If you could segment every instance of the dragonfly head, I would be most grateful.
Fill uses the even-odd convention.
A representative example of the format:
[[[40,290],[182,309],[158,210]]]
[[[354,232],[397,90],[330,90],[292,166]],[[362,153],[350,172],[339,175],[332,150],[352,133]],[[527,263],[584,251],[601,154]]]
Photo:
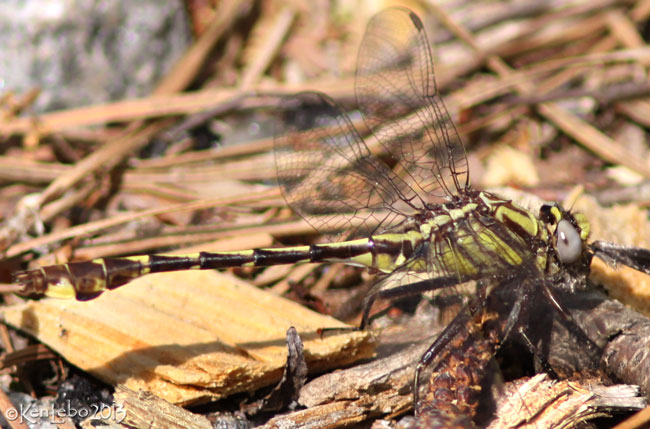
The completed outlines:
[[[585,216],[580,213],[570,213],[557,204],[543,205],[540,210],[540,219],[546,223],[550,231],[553,235],[553,246],[558,260],[563,264],[570,264],[581,258],[585,252],[586,244],[590,231],[590,225]]]

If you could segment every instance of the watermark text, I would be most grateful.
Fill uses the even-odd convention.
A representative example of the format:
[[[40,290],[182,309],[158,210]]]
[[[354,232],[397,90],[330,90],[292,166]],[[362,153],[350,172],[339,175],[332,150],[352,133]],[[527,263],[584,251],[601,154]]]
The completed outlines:
[[[47,407],[40,406],[35,402],[27,404],[21,404],[17,407],[11,407],[5,410],[4,418],[8,421],[20,421],[20,422],[34,425],[45,420],[53,423],[62,422],[67,418],[82,420],[92,416],[104,420],[112,420],[118,423],[122,423],[126,417],[126,410],[120,405],[109,406],[101,403],[97,404],[90,404],[85,407],[75,408],[71,406],[70,401],[66,401],[63,407],[45,406]]]

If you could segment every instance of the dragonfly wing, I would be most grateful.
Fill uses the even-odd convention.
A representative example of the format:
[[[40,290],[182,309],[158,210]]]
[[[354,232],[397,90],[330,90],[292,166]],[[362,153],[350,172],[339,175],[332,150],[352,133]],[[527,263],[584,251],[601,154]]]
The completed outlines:
[[[278,180],[284,197],[289,206],[306,220],[316,229],[323,232],[345,229],[349,231],[375,230],[380,225],[390,224],[403,218],[403,212],[396,210],[397,202],[411,199],[415,193],[402,179],[397,176],[381,161],[372,154],[342,107],[324,94],[315,92],[304,92],[283,98],[279,111],[281,116],[276,122],[274,149]]]
[[[369,23],[359,51],[356,75],[356,93],[358,105],[368,126],[390,156],[403,167],[402,175],[421,195],[443,197],[463,192],[468,185],[469,178],[465,150],[452,121],[442,101],[435,82],[432,53],[422,22],[413,12],[402,8],[391,8],[377,14]]]

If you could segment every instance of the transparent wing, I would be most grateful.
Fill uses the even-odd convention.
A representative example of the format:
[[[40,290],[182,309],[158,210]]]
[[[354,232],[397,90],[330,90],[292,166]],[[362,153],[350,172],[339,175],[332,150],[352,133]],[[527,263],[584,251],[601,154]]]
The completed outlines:
[[[461,193],[466,189],[469,180],[465,150],[437,89],[435,81],[431,49],[421,21],[413,12],[402,8],[391,8],[377,14],[369,23],[359,51],[356,76],[356,93],[358,106],[368,126],[385,149],[402,167],[402,171],[396,170],[419,194],[443,197]]]
[[[274,149],[278,179],[284,197],[289,206],[318,230],[325,232],[345,228],[347,232],[374,230],[383,224],[391,224],[401,219],[415,193],[407,184],[371,153],[346,114],[339,105],[322,93],[306,92],[284,98],[279,108],[280,116],[276,122]]]

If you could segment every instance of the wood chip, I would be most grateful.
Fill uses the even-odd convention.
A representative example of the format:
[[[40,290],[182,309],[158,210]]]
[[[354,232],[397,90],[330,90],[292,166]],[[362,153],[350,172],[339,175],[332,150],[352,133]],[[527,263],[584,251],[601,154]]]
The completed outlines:
[[[6,308],[1,312],[6,322],[32,335],[59,353],[71,363],[112,385],[122,385],[134,390],[143,389],[175,404],[189,404],[220,398],[238,392],[250,391],[276,383],[280,379],[286,359],[285,333],[289,326],[295,326],[304,342],[306,358],[310,371],[321,371],[346,365],[373,354],[373,338],[368,332],[353,332],[321,339],[317,332],[318,328],[346,326],[335,319],[315,313],[295,303],[265,292],[229,275],[215,272],[198,271],[150,275],[89,302],[80,302],[48,299]]]
[[[528,380],[509,383],[497,402],[496,418],[490,422],[489,428],[529,428],[552,427],[574,427],[590,419],[609,415],[611,411],[619,408],[640,409],[646,406],[648,400],[640,395],[637,387],[626,385],[603,386],[598,379],[574,381],[565,380],[559,381],[552,380],[545,374],[540,374]]]

